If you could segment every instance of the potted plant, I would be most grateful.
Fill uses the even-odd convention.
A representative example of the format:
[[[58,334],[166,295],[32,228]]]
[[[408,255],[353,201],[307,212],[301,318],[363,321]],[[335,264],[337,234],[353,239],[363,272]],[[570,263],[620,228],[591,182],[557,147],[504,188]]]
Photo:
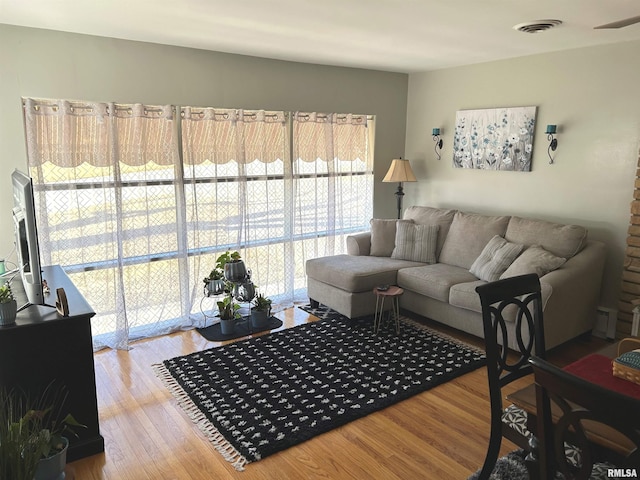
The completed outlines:
[[[231,292],[228,292],[221,301],[217,302],[219,311],[221,330],[221,334],[226,335],[233,334],[235,326],[236,319],[240,318],[240,312],[239,314],[240,305],[234,301],[233,297]]]
[[[64,434],[75,434],[74,428],[85,426],[76,421],[72,415],[68,414],[62,419],[52,405],[43,409],[42,404],[46,401],[47,395],[34,406],[25,395],[3,389],[0,393],[0,478],[10,478],[14,480],[56,480],[63,477],[66,461],[66,455],[69,442]]]
[[[252,303],[251,316],[251,323],[253,328],[265,328],[269,323],[269,319],[271,315],[271,310],[272,300],[260,293],[254,298]]]
[[[0,326],[11,325],[15,323],[17,312],[17,303],[13,295],[10,284],[11,283],[7,282],[4,285],[0,286]]]
[[[205,296],[217,295],[224,292],[224,272],[222,268],[221,269],[218,262],[215,268],[214,267],[207,277],[202,280],[205,284]]]
[[[234,282],[243,282],[247,277],[247,269],[238,251],[231,252],[227,251],[218,257],[217,261],[224,273],[224,277],[227,281]]]
[[[205,286],[205,292],[207,296],[215,295],[223,293],[225,288],[224,283],[225,279],[232,282],[237,282],[245,280],[247,276],[247,270],[238,251],[233,252],[227,251],[216,258],[216,264],[208,276],[203,279]]]
[[[52,420],[49,425],[49,428],[42,428],[38,434],[36,444],[40,457],[33,480],[56,480],[62,477],[65,468],[67,451],[69,444],[69,439],[63,435],[68,434],[76,435],[73,427],[80,427],[85,428],[85,425],[80,424],[71,414],[67,414],[61,421]],[[46,417],[53,408],[50,407],[43,411],[35,411],[35,415]]]
[[[234,298],[241,302],[251,302],[255,298],[256,292],[256,287],[250,279],[244,281],[240,283],[235,283],[233,289],[233,294]]]

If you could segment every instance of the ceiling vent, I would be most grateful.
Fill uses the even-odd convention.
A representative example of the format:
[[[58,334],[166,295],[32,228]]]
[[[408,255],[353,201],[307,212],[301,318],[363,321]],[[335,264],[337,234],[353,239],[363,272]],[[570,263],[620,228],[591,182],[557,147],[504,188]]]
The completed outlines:
[[[550,19],[546,19],[544,20],[538,20],[530,22],[523,23],[513,26],[513,29],[521,32],[530,33],[535,33],[547,30],[554,27],[562,24],[562,21],[558,20]]]

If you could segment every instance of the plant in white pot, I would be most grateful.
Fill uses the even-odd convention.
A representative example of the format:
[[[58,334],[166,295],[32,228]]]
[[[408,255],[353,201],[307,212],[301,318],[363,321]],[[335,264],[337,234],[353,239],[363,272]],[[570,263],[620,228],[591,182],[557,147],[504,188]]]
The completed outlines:
[[[251,323],[253,328],[265,328],[269,324],[269,320],[271,313],[272,300],[260,293],[253,299],[251,313]]]
[[[231,292],[228,292],[223,298],[222,300],[217,302],[219,311],[221,330],[221,334],[226,335],[233,334],[234,332],[236,320],[242,316],[239,314],[240,305],[235,302]]]
[[[11,283],[7,282],[4,285],[0,286],[0,326],[11,325],[15,323],[17,312],[17,303],[13,295],[10,284]]]

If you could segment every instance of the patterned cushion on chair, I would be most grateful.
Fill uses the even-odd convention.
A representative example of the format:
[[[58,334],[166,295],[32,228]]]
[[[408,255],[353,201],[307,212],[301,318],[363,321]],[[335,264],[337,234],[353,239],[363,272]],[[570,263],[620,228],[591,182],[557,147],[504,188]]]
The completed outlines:
[[[503,412],[502,417],[502,422],[508,425],[512,429],[524,436],[528,438],[532,435],[527,426],[527,413],[522,409],[512,404],[507,407]]]
[[[502,423],[504,423],[524,437],[529,438],[532,434],[527,427],[527,412],[514,405],[509,405],[502,413]],[[564,448],[567,459],[572,465],[579,465],[581,462],[579,449],[569,443],[565,443]],[[606,479],[606,466],[600,465],[595,465],[600,467],[604,473]]]
[[[527,413],[522,409],[513,404],[505,408],[502,415],[502,422],[509,426],[509,427],[528,439],[532,434],[527,427]],[[579,449],[573,445],[565,443],[565,453],[568,461],[574,466],[581,464],[581,453]],[[591,479],[607,478],[607,468],[611,468],[611,465],[601,464],[595,464],[592,472]]]
[[[611,478],[608,472],[609,469],[616,468],[612,465],[607,463],[597,463],[593,465],[590,477],[589,476],[590,480],[605,480]]]

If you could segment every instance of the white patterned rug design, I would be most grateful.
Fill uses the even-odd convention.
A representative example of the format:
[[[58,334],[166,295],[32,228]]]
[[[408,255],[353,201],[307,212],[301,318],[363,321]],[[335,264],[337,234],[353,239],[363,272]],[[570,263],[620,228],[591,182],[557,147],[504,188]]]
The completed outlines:
[[[485,365],[484,352],[444,336],[406,318],[402,318],[402,334],[398,336],[390,332],[373,334],[371,319],[347,319],[337,314],[323,320],[164,361],[152,367],[187,413],[212,442],[220,453],[240,471],[248,463],[256,461],[436,386]]]

